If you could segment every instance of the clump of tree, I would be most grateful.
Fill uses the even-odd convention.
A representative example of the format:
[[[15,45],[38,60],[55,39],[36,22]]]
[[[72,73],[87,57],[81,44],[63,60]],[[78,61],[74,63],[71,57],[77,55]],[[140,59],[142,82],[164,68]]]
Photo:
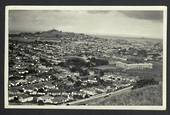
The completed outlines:
[[[159,82],[152,78],[150,79],[143,79],[139,80],[134,84],[132,89],[136,89],[139,88],[150,85],[158,85],[159,83]]]
[[[97,58],[93,57],[89,59],[90,61],[90,66],[94,67],[95,66],[108,65],[109,64],[108,60],[101,58]],[[89,65],[89,64],[88,63],[88,65]]]
[[[139,56],[130,56],[132,57],[128,57],[127,60],[128,63],[143,63],[144,59],[143,57]]]
[[[44,58],[40,58],[40,62],[44,65],[50,67],[48,66],[52,66],[52,65],[48,60]]]

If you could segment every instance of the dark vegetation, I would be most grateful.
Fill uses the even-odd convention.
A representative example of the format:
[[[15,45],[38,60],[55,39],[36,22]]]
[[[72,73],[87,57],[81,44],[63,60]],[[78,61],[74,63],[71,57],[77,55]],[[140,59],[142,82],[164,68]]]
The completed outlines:
[[[156,81],[152,78],[153,79],[143,79],[139,80],[134,84],[132,89],[136,89],[139,88],[150,85],[158,85],[159,83],[160,82]]]

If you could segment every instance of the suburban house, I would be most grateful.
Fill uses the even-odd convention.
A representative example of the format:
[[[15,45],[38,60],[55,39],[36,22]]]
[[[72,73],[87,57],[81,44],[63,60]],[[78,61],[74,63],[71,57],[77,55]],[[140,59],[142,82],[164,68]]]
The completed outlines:
[[[33,97],[31,96],[25,95],[23,95],[19,97],[19,102],[23,102],[21,103],[33,101]]]

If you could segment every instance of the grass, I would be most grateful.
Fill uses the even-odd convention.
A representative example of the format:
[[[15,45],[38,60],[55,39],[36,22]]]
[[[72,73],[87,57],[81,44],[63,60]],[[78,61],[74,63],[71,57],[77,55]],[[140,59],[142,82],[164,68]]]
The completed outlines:
[[[129,92],[114,96],[106,97],[108,98],[103,98],[95,100],[93,100],[87,103],[89,105],[130,105],[128,106],[133,105],[162,105],[162,85],[160,84],[161,85],[156,85],[148,86],[141,88],[133,90]]]

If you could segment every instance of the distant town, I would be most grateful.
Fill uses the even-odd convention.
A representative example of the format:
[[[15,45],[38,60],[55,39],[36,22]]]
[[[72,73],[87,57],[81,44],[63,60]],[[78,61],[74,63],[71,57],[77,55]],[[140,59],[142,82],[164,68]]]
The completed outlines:
[[[163,51],[163,47],[161,39],[156,40],[143,38],[139,39],[116,39],[106,38],[78,33],[64,32],[53,29],[52,30],[32,33],[28,33],[9,34],[9,65],[8,96],[9,104],[14,105],[32,105],[30,104],[39,105],[56,105],[67,104],[81,100],[91,98],[102,94],[105,96],[110,93],[113,93],[129,87],[133,90],[150,85],[159,85],[162,81],[162,69]]]

